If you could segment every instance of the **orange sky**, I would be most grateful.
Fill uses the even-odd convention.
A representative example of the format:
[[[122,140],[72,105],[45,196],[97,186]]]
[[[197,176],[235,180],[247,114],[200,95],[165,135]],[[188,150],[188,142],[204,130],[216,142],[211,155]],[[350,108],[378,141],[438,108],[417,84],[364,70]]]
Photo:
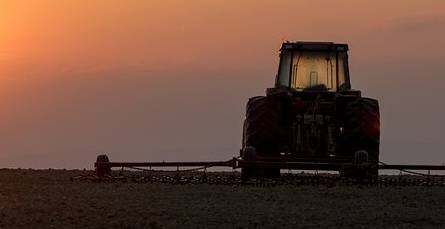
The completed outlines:
[[[184,69],[193,69],[204,64],[209,68],[234,68],[255,67],[259,62],[268,64],[275,55],[281,40],[286,39],[310,40],[314,39],[343,41],[352,43],[353,49],[369,53],[370,57],[376,57],[382,53],[398,58],[410,52],[404,47],[408,45],[414,48],[429,48],[433,44],[441,42],[445,32],[436,28],[444,23],[445,4],[435,0],[425,1],[371,1],[367,3],[360,1],[247,1],[228,2],[224,1],[144,1],[140,0],[122,1],[99,0],[91,1],[61,1],[53,0],[31,1],[12,0],[0,2],[0,55],[3,71],[10,71],[14,74],[25,74],[30,71],[76,73],[92,72],[118,68],[159,69],[173,68]],[[424,42],[424,33],[429,33],[428,42]],[[428,54],[432,53],[438,55],[437,51],[429,50]],[[381,48],[391,48],[383,52]],[[409,35],[410,39],[401,39]]]
[[[424,145],[439,147],[444,146],[439,136],[444,126],[442,103],[438,98],[445,82],[442,67],[445,56],[445,3],[437,0],[413,1],[402,0],[388,1],[355,1],[351,0],[331,1],[175,1],[113,0],[75,1],[41,0],[37,1],[5,0],[0,2],[0,122],[0,144],[5,151],[0,153],[0,166],[72,167],[85,166],[98,151],[116,151],[113,156],[128,159],[149,159],[188,158],[175,155],[175,149],[194,158],[226,159],[234,155],[239,147],[241,123],[245,101],[249,97],[263,92],[266,87],[272,85],[280,43],[284,40],[320,40],[350,43],[353,84],[367,95],[380,98],[384,117],[384,146],[391,151],[405,151],[407,146],[401,146],[400,142],[420,141]],[[416,111],[413,107],[424,109],[423,124],[413,123]],[[167,119],[172,113],[188,117],[187,124]],[[399,156],[383,150],[385,159],[398,160]],[[412,152],[411,160],[421,161],[426,159]],[[184,95],[195,95],[197,99],[184,102]],[[426,134],[412,133],[405,129],[412,127]],[[38,163],[33,159],[45,157],[48,163]],[[434,155],[429,158],[445,161],[445,157]],[[132,120],[115,127],[129,116]],[[195,127],[192,135],[185,130]],[[217,153],[208,155],[209,149]],[[173,141],[166,141],[173,134]],[[123,155],[117,151],[128,152]],[[122,132],[113,132],[117,128]]]

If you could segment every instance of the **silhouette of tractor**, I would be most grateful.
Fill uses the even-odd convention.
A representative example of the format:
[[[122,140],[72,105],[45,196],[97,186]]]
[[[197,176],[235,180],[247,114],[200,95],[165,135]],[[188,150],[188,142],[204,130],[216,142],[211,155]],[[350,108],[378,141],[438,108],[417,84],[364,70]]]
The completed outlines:
[[[426,184],[431,184],[435,182],[429,171],[445,171],[445,165],[391,164],[387,164],[379,161],[380,123],[379,106],[377,100],[360,96],[362,92],[351,88],[348,61],[348,44],[337,44],[330,42],[285,42],[281,46],[279,67],[274,87],[266,89],[266,96],[256,96],[249,99],[244,120],[242,146],[239,157],[223,161],[214,161],[128,162],[110,161],[107,155],[99,155],[95,163],[96,175],[93,179],[114,180],[112,168],[121,168],[119,175],[120,180],[124,168],[148,172],[142,176],[149,181],[172,182],[183,182],[182,174],[192,171],[204,170],[202,174],[190,173],[192,181],[228,183],[225,177],[217,175],[217,180],[209,181],[205,171],[209,168],[223,167],[241,170],[241,182],[274,181],[282,179],[268,179],[280,176],[281,170],[296,171],[306,170],[315,171],[339,171],[342,176],[353,182],[381,184],[378,178],[378,170],[393,170],[427,177]],[[167,177],[168,170],[156,170],[155,168],[170,168],[176,171],[174,177]],[[399,176],[397,183],[404,184],[410,183]],[[300,181],[304,181],[303,176],[288,176],[292,179],[299,177]],[[229,175],[230,179],[237,183],[237,176]],[[429,173],[413,172],[414,170],[427,171]],[[443,176],[439,176],[442,180],[438,183],[443,185]],[[317,183],[320,179],[312,180]],[[267,179],[255,179],[259,177]],[[396,183],[392,179],[391,184]]]
[[[371,178],[378,177],[380,126],[379,107],[378,100],[362,97],[360,91],[351,88],[348,64],[348,45],[328,42],[286,42],[281,45],[279,67],[274,87],[267,89],[266,96],[255,96],[248,100],[243,130],[242,150],[240,150],[242,174],[243,178],[254,177],[275,177],[280,175],[280,169],[284,169],[287,162],[298,163],[305,165],[325,165],[334,167],[343,175],[348,177]],[[343,164],[354,164],[348,167],[335,166]]]

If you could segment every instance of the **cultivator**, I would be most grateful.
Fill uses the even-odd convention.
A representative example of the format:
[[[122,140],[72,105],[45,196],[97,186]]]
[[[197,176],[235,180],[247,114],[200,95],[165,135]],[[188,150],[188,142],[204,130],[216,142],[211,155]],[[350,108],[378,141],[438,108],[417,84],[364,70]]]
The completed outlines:
[[[358,185],[356,184],[375,186],[440,186],[445,187],[445,175],[436,175],[440,171],[445,171],[445,165],[409,165],[380,163],[377,169],[381,171],[386,170],[399,171],[398,175],[381,175],[372,179],[363,179],[359,177],[345,177],[340,174],[330,173],[328,172],[352,169],[359,170],[365,170],[373,164],[356,164],[344,162],[273,162],[261,161],[249,162],[237,157],[226,161],[200,162],[110,162],[107,155],[99,155],[95,164],[95,175],[79,177],[76,179],[103,182],[117,182],[122,181],[126,182],[147,183],[191,184],[254,185],[258,186],[289,185],[324,185],[328,186],[343,185]],[[280,177],[242,177],[239,169],[253,167],[264,169],[270,168],[282,170]],[[212,168],[225,168],[226,171],[216,171],[208,172]]]

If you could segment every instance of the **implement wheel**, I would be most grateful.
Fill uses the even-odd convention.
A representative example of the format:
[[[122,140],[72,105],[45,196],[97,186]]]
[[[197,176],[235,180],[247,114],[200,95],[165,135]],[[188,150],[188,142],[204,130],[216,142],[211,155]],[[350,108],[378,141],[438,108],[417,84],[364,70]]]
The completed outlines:
[[[111,175],[111,167],[104,165],[96,165],[96,173],[98,177],[102,177]],[[110,162],[108,156],[104,154],[105,155],[98,155],[97,158],[96,162],[100,162],[98,163],[105,162]]]

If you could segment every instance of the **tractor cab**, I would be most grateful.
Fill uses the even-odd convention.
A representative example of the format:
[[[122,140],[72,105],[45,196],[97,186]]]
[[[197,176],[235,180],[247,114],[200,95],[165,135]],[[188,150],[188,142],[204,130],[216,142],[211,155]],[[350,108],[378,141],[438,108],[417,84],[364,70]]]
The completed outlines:
[[[337,44],[330,42],[299,42],[291,43],[287,42],[282,44],[280,51],[280,61],[279,68],[276,80],[276,88],[288,88],[294,91],[333,92],[350,90],[351,87],[349,79],[348,60],[347,50],[348,52],[348,44]]]

